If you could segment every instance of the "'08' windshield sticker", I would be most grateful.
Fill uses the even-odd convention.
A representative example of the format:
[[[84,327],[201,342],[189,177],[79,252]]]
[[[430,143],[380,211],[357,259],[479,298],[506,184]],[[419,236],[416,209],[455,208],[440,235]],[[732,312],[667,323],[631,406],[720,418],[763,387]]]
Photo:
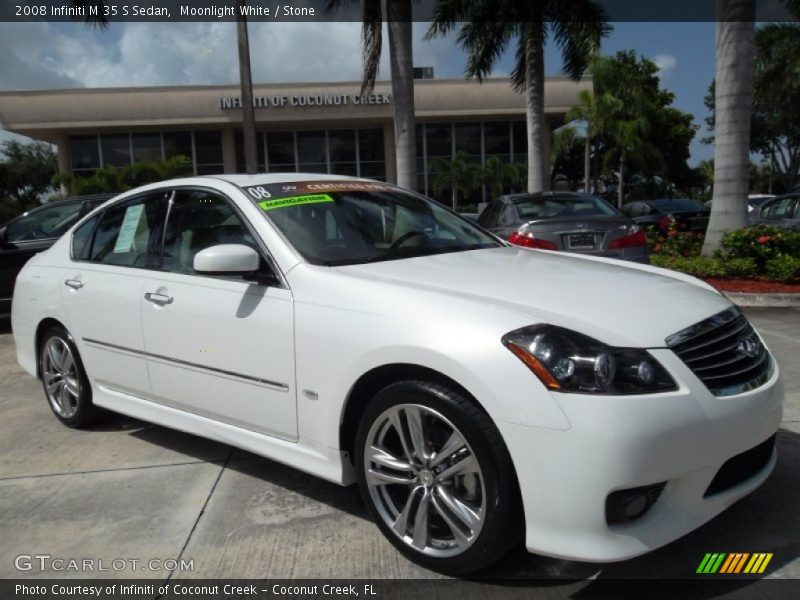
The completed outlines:
[[[327,194],[313,194],[309,195],[305,195],[267,200],[259,202],[258,205],[262,210],[266,211],[278,208],[310,204],[314,204],[326,202],[334,202],[333,198]]]

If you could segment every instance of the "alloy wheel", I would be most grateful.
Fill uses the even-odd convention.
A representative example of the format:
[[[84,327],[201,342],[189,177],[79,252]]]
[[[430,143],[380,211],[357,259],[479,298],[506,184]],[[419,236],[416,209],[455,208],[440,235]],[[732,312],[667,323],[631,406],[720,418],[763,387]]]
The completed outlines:
[[[42,368],[43,378],[46,394],[51,405],[56,414],[65,419],[70,419],[77,413],[80,390],[79,377],[75,360],[71,349],[67,342],[59,337],[50,337],[42,349]]]
[[[364,450],[364,465],[366,485],[379,516],[392,532],[410,547],[423,554],[435,557],[457,556],[467,550],[478,537],[484,522],[486,507],[486,495],[484,480],[478,460],[464,436],[451,421],[435,410],[419,404],[398,404],[384,411],[373,423],[367,435]]]

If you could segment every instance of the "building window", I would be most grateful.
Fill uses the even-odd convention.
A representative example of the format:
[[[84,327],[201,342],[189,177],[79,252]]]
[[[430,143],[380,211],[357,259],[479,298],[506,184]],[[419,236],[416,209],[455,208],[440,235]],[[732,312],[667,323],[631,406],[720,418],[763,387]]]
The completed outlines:
[[[359,176],[379,180],[385,180],[386,177],[383,128],[377,128],[375,129],[362,129],[358,131]]]
[[[298,171],[304,172],[321,173],[327,173],[328,169],[326,153],[325,131],[304,131],[296,133],[298,164]]]
[[[513,148],[513,160],[518,163],[525,164],[527,163],[527,126],[525,121],[514,121],[512,124]]]
[[[101,150],[103,166],[124,167],[131,164],[131,147],[129,134],[105,134],[101,135]]]
[[[101,167],[100,155],[98,139],[98,135],[90,135],[86,136],[70,136],[70,152],[72,169],[73,173],[76,177],[89,176]]]
[[[271,132],[267,134],[267,150],[268,172],[296,172],[294,137],[294,132]]]
[[[235,143],[237,162],[237,172],[243,173],[246,172],[246,168],[244,152],[244,136],[241,130],[235,131]],[[257,164],[257,172],[266,172],[265,135],[263,132],[256,132]]]
[[[163,137],[164,153],[166,160],[175,156],[186,156],[191,162],[193,158],[191,132],[187,131],[177,131],[175,132],[164,132]]]
[[[213,131],[194,131],[195,166],[196,174],[201,175],[222,173],[224,169],[223,164],[221,133],[218,129]]]
[[[159,161],[163,159],[162,153],[161,134],[157,132],[153,133],[136,133],[132,134],[133,162],[148,161]]]
[[[331,168],[329,172],[336,174],[354,176],[358,176],[356,149],[356,134],[355,130],[350,129],[348,130],[334,130],[328,131],[328,148]]]

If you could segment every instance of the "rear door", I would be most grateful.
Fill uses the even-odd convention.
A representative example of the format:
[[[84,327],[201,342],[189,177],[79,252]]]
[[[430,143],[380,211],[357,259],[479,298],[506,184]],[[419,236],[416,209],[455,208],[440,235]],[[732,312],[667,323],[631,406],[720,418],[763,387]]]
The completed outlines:
[[[262,256],[261,272],[270,272],[270,263],[251,228],[229,199],[217,192],[203,189],[178,189],[170,202],[164,236],[162,269],[149,275],[139,297],[148,366],[154,399],[166,405],[205,416],[243,428],[291,440],[297,439],[297,425],[294,376],[293,305],[291,293],[277,278],[270,281],[265,277],[258,282],[237,277],[210,276],[194,272],[193,260],[198,251],[219,244],[245,244],[257,250]]]
[[[161,229],[161,218],[165,205],[165,191],[157,191],[130,198],[105,209],[86,222],[72,234],[72,264],[63,272],[62,299],[68,321],[67,326],[79,347],[88,376],[100,386],[145,398],[150,394],[141,323],[141,297],[147,269],[154,268]]]

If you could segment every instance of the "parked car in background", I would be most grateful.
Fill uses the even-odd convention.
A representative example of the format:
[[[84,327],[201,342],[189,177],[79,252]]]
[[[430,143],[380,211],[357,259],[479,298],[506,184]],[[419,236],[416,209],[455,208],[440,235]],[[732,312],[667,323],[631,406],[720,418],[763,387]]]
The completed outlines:
[[[502,196],[491,202],[478,218],[478,223],[488,230],[516,245],[540,249],[566,251],[648,263],[647,239],[637,224],[599,197],[573,192],[546,192],[536,194],[521,193]]]
[[[82,217],[115,194],[98,194],[78,197],[52,202],[32,209],[0,225],[0,319],[10,315],[11,302],[16,276],[28,260],[35,254],[52,246],[58,238]]]
[[[762,225],[767,225],[795,231],[800,231],[800,193],[792,193],[766,202],[761,205],[753,218],[753,224]]]
[[[654,227],[665,233],[673,225],[680,231],[704,232],[707,228],[711,210],[699,202],[691,199],[681,198],[679,199],[660,199],[641,201],[634,201],[623,206],[622,212],[643,227]]]
[[[750,194],[747,199],[748,209],[748,215],[752,221],[754,215],[756,215],[760,206],[766,202],[776,197],[775,195],[769,194]],[[712,200],[708,200],[702,205],[710,211],[712,206]]]
[[[329,175],[279,173],[188,178],[157,183],[128,192],[88,215],[50,249],[30,260],[19,275],[11,311],[18,363],[41,381],[44,395],[56,418],[70,428],[87,425],[100,407],[239,447],[342,485],[358,482],[363,500],[384,535],[407,557],[428,568],[451,574],[473,573],[503,556],[523,538],[530,552],[595,562],[622,560],[656,549],[702,525],[762,484],[776,464],[775,441],[783,412],[778,365],[743,313],[724,296],[702,281],[677,272],[618,260],[533,250],[506,244],[433,201],[387,183]]]

